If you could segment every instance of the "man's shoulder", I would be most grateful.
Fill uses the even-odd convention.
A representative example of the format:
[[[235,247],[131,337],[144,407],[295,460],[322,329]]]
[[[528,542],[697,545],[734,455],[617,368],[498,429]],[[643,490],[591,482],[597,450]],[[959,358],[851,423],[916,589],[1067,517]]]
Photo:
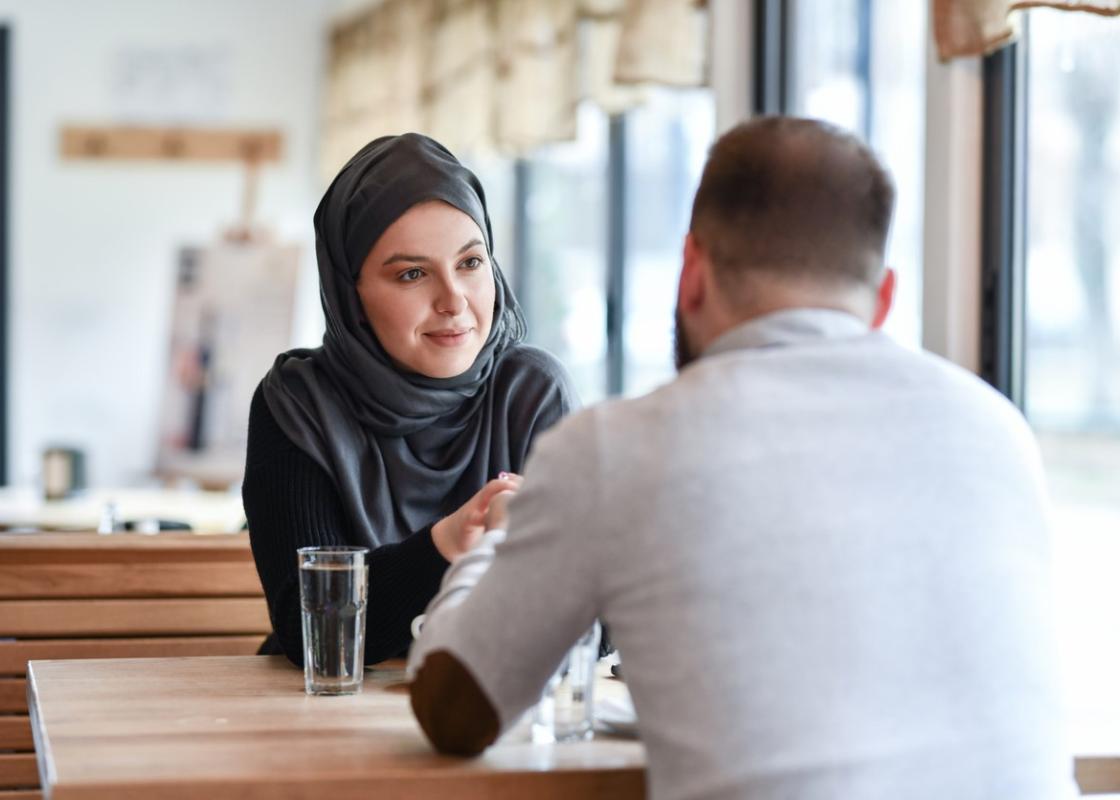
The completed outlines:
[[[650,417],[664,401],[664,393],[671,384],[652,393],[634,398],[612,398],[606,399],[568,415],[542,437],[539,447],[548,447],[554,452],[586,455],[598,450],[610,451],[614,448],[625,447],[626,443],[633,440],[644,429],[648,431]]]
[[[978,410],[1019,422],[1023,421],[1022,414],[1008,398],[975,373],[943,357],[924,350],[911,350],[893,344],[897,358],[909,365],[917,379],[927,382],[930,388],[939,392],[945,397],[964,404],[974,405]]]

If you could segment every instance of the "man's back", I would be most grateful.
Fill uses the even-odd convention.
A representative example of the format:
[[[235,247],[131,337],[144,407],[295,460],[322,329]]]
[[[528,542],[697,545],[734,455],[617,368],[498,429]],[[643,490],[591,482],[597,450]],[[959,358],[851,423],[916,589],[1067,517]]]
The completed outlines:
[[[1037,448],[1020,414],[980,380],[934,357],[904,350],[877,332],[892,308],[896,276],[884,263],[895,192],[889,174],[872,152],[851,134],[819,120],[764,116],[736,125],[712,144],[695,197],[684,245],[675,307],[678,363],[697,359],[670,385],[644,398],[589,409],[537,440],[521,488],[506,510],[500,499],[486,513],[491,531],[448,571],[409,661],[416,716],[437,748],[460,753],[478,752],[534,703],[568,647],[599,615],[609,626],[637,707],[654,800],[899,800],[1048,800],[1072,793],[1072,763],[1064,749],[1049,611],[1050,582],[1045,500]]]
[[[1071,767],[1063,754],[1047,620],[1048,544],[1038,458],[1024,423],[1005,401],[973,377],[930,356],[907,351],[840,312],[794,310],[736,328],[670,385],[645,398],[600,406],[563,425],[549,442],[599,487],[571,544],[594,560],[599,609],[619,649],[649,752],[654,796],[676,798],[1046,798],[1063,796]],[[517,506],[516,520],[547,510]]]

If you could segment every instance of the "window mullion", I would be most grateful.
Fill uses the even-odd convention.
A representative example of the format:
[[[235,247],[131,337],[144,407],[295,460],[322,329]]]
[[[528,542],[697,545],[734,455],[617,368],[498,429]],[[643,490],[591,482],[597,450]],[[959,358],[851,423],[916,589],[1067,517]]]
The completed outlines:
[[[755,115],[788,113],[788,66],[791,60],[789,49],[789,13],[787,0],[754,0],[754,78],[753,111]]]
[[[607,370],[607,395],[620,395],[624,388],[624,343],[623,338],[625,291],[626,233],[626,120],[623,114],[610,117],[607,169],[607,259],[606,282]]]
[[[1025,306],[1024,266],[1025,208],[1025,115],[1025,86],[1021,43],[1014,43],[983,59],[983,152],[980,375],[1019,406],[1023,405],[1023,349]]]

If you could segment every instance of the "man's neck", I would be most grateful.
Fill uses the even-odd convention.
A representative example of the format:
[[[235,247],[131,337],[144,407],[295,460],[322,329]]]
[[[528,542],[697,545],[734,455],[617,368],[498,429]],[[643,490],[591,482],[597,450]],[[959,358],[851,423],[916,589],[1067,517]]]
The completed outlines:
[[[697,338],[698,352],[703,352],[715,341],[728,332],[746,323],[778,312],[802,309],[824,309],[843,312],[852,315],[870,326],[873,313],[871,302],[866,296],[866,290],[854,289],[849,291],[811,292],[789,290],[785,291],[768,290],[758,301],[733,309],[722,304],[709,317],[709,323]]]

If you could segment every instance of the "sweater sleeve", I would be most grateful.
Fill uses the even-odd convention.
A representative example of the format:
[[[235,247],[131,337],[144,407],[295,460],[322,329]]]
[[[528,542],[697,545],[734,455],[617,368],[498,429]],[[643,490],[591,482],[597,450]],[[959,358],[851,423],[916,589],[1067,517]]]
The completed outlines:
[[[303,663],[297,548],[309,546],[341,546],[355,544],[337,490],[321,466],[289,440],[274,419],[259,387],[251,403],[243,497],[253,555],[265,594],[274,631],[285,654],[297,666]],[[380,546],[369,553],[369,583],[365,653],[365,663],[374,663],[396,656],[403,656],[411,641],[410,623],[435,595],[447,564],[434,545],[429,525],[398,543]]]

